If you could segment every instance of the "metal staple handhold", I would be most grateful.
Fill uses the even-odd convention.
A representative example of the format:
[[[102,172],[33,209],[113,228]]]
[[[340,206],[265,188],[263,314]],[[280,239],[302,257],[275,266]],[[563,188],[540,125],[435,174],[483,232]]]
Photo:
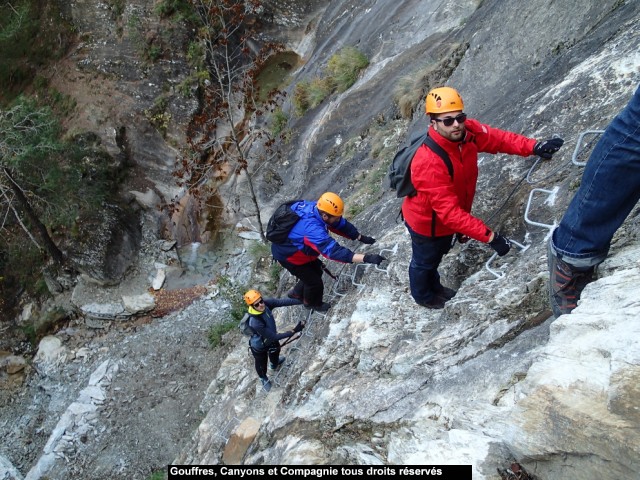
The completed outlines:
[[[549,196],[557,192],[558,188],[557,187],[553,190],[549,190],[538,188],[532,189],[530,193],[525,211],[524,218],[525,222],[531,225],[543,227],[551,230],[555,228],[555,224],[546,224],[534,221],[529,218],[529,213],[534,193],[537,192],[541,192],[545,193]]]
[[[582,144],[583,138],[587,135],[600,135],[604,133],[604,130],[588,130],[581,133],[578,138],[576,144],[572,157],[572,164],[579,166],[585,166],[588,162],[581,162],[577,161],[579,154],[582,149]]]
[[[490,265],[495,260],[498,255],[495,251],[486,263],[485,266],[486,269],[497,278],[502,278],[504,275],[504,273],[498,272],[492,269]],[[521,244],[515,240],[509,239],[510,242],[515,245],[520,249],[521,253],[527,250],[532,245],[525,245]]]

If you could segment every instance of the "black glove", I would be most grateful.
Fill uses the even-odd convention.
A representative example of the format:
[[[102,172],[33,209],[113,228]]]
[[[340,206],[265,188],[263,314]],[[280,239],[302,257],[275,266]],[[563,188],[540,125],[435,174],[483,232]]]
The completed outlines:
[[[494,238],[489,244],[497,253],[499,256],[503,256],[507,254],[511,248],[511,244],[509,240],[505,237],[498,233],[494,234]]]
[[[470,237],[460,233],[456,233],[456,237],[457,241],[461,244],[463,244],[467,243],[470,239]]]
[[[305,326],[305,323],[301,321],[299,321],[294,328],[293,331],[295,333],[299,332],[303,330]]]
[[[378,254],[365,254],[363,260],[364,263],[379,265],[384,261],[386,261],[386,258]]]
[[[375,243],[377,241],[372,237],[367,236],[363,235],[360,235],[359,241],[365,244],[369,244],[370,245]]]
[[[551,159],[554,153],[558,151],[565,141],[560,137],[555,137],[550,139],[542,141],[538,141],[534,146],[533,153],[545,159]]]

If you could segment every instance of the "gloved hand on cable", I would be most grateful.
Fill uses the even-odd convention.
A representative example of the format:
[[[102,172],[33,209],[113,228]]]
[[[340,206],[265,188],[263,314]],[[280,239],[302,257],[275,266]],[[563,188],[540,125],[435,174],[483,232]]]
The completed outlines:
[[[554,153],[555,153],[563,146],[564,140],[558,137],[555,137],[550,139],[539,141],[536,143],[533,149],[533,153],[539,156],[544,159],[551,159]]]
[[[367,236],[360,234],[359,238],[357,239],[361,242],[365,244],[369,244],[370,245],[375,243],[376,242],[375,238]]]
[[[363,260],[364,263],[379,265],[383,262],[387,260],[386,258],[378,254],[365,254]]]
[[[509,239],[505,237],[498,233],[494,233],[494,237],[492,241],[489,242],[489,246],[495,250],[499,256],[504,256],[509,252],[511,245]]]
[[[303,321],[299,321],[296,325],[293,330],[294,333],[297,333],[303,330],[305,326],[305,324]]]
[[[457,241],[461,244],[463,244],[467,243],[470,239],[470,237],[460,233],[456,233],[456,237]]]

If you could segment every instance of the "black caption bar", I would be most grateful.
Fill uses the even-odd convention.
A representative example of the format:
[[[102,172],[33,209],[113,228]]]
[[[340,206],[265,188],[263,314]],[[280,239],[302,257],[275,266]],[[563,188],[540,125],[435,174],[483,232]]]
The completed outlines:
[[[414,466],[260,466],[256,467],[238,466],[204,465],[200,466],[188,465],[168,465],[168,480],[189,479],[209,479],[219,477],[223,477],[231,479],[248,479],[265,476],[277,478],[294,477],[312,478],[341,477],[345,476],[354,477],[385,476],[435,478],[443,480],[472,480],[472,465]]]

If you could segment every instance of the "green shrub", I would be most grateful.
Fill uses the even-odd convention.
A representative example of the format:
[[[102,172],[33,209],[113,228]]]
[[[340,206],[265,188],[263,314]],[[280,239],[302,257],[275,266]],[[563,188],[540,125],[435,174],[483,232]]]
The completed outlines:
[[[107,0],[107,4],[110,6],[112,11],[115,18],[122,16],[124,12],[125,8],[125,0]]]
[[[338,92],[344,92],[355,83],[360,72],[369,65],[369,61],[365,55],[354,47],[345,47],[330,58],[328,62],[327,69],[334,81]]]
[[[0,104],[6,104],[22,91],[37,77],[37,72],[43,70],[49,63],[62,57],[71,43],[71,38],[73,34],[71,25],[66,22],[60,12],[56,2],[42,2],[38,0],[16,0],[9,2],[0,2]],[[56,21],[49,21],[55,17]]]
[[[288,116],[284,113],[282,109],[278,107],[272,114],[271,119],[271,133],[273,137],[279,136],[285,129],[287,125],[288,121]]]
[[[351,218],[355,217],[363,211],[364,211],[364,206],[362,205],[357,204],[353,203],[355,204],[350,204],[347,208],[347,212],[346,217]]]
[[[163,53],[163,50],[161,46],[152,43],[148,45],[147,52],[147,57],[153,62],[154,62],[161,58]]]
[[[209,330],[209,341],[212,346],[215,347],[221,344],[221,336],[236,327],[246,311],[246,306],[244,302],[243,295],[247,288],[244,286],[235,284],[229,277],[223,276],[219,278],[217,283],[220,290],[220,295],[230,301],[231,307],[227,319],[219,323],[212,326]]]
[[[183,20],[192,21],[196,20],[196,15],[194,11],[194,8],[188,0],[162,0],[155,6],[155,13],[163,18],[172,17],[176,17],[175,20],[178,21]]]
[[[270,245],[260,242],[253,242],[249,248],[249,251],[254,260],[254,261],[258,261],[264,258],[269,258],[271,254]]]
[[[332,93],[333,84],[332,79],[328,78],[317,77],[310,81],[301,81],[296,86],[293,97],[293,104],[297,116],[302,116],[309,109],[317,106],[328,96]]]
[[[213,325],[209,328],[208,335],[208,340],[211,346],[215,348],[222,344],[222,339],[223,335],[236,328],[239,322],[239,318],[238,320],[227,320],[222,323],[218,323]]]
[[[22,330],[25,335],[26,336],[29,343],[34,346],[36,345],[37,337],[36,330],[34,325],[30,323],[21,327]]]
[[[149,109],[144,111],[146,117],[149,121],[162,135],[164,137],[168,129],[172,116],[169,112],[166,111],[168,107],[169,99],[166,95],[162,94],[154,100],[154,105]]]
[[[270,267],[269,278],[269,282],[267,286],[268,291],[274,292],[277,291],[278,286],[283,269],[284,269],[278,262],[274,261]]]
[[[295,114],[299,117],[303,115],[309,108],[309,81],[301,81],[295,86],[292,103],[293,103]]]
[[[71,115],[77,105],[76,100],[71,96],[60,92],[56,89],[50,89],[48,92],[48,96],[50,100],[50,104],[58,116],[63,118]]]
[[[411,119],[415,110],[418,105],[424,105],[425,97],[428,91],[435,87],[444,85],[444,84],[458,65],[468,48],[468,44],[451,43],[446,45],[448,50],[438,59],[428,57],[423,59],[424,64],[419,69],[400,79],[397,84],[393,94],[394,100],[398,106],[402,118],[407,119]]]
[[[322,103],[326,97],[328,97],[332,92],[334,87],[334,83],[331,77],[322,78],[320,77],[315,77],[309,84],[308,94],[309,108],[314,108]]]
[[[222,321],[211,326],[208,332],[208,338],[210,345],[214,348],[222,345],[222,336],[237,327],[240,320],[246,311],[246,306],[243,297],[246,287],[235,284],[229,277],[223,276],[219,278],[217,283],[222,297],[226,298],[231,304],[231,306],[228,317]]]
[[[410,75],[400,79],[397,83],[393,93],[394,100],[398,107],[401,117],[405,119],[411,119],[415,109],[422,99],[422,95],[424,86],[417,81],[415,75]],[[420,75],[419,77],[420,81],[422,78]]]
[[[44,294],[41,289],[38,283],[42,277],[40,271],[43,264],[43,254],[31,241],[25,241],[23,237],[15,236],[3,238],[4,243],[0,263],[0,277],[2,277],[3,287],[2,292],[8,294],[3,303],[12,303],[14,292],[23,285],[29,295],[39,299],[38,294]],[[48,297],[48,289],[47,294],[43,298]]]
[[[361,70],[367,67],[369,62],[366,56],[353,47],[345,47],[330,58],[324,76],[317,77],[310,81],[301,81],[295,87],[292,101],[295,113],[299,117],[305,114],[308,109],[317,107],[330,95],[335,91],[342,93],[355,83]]]
[[[153,472],[148,478],[148,480],[164,480],[167,478],[166,471],[164,470],[160,470]]]
[[[199,70],[204,68],[205,58],[205,54],[203,45],[200,42],[194,41],[189,43],[187,51],[186,57],[190,66],[194,68]]]

